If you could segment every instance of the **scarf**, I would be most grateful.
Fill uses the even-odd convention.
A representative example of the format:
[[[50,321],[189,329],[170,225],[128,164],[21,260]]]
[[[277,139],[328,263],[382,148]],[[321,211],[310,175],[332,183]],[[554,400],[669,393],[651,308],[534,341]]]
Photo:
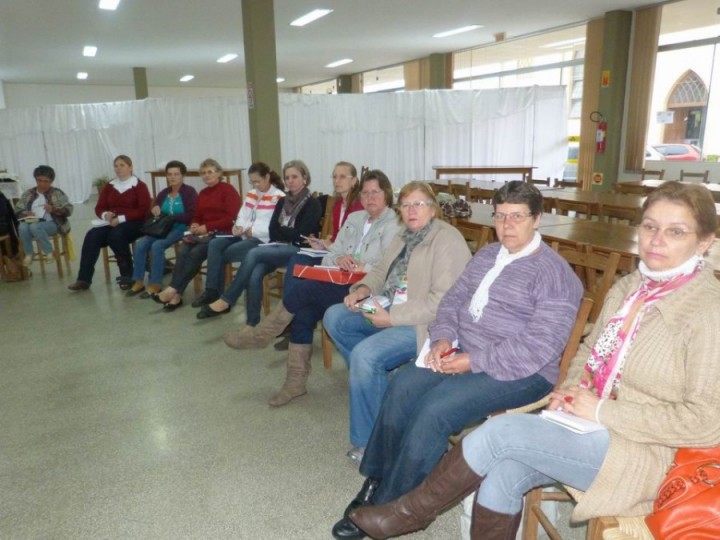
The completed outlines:
[[[295,194],[288,193],[283,200],[283,206],[280,218],[281,225],[289,227],[294,227],[294,223],[299,213],[310,197],[309,189],[306,187]]]
[[[389,268],[385,283],[383,294],[392,302],[396,290],[405,286],[407,277],[407,269],[411,255],[415,248],[426,238],[433,226],[434,218],[429,221],[427,225],[418,231],[414,232],[406,228],[402,233],[401,236],[405,246],[392,263]]]
[[[474,321],[478,323],[489,300],[489,290],[491,286],[505,268],[507,266],[513,262],[529,255],[538,249],[541,243],[541,236],[536,230],[530,243],[521,250],[512,254],[502,245],[496,257],[494,265],[484,276],[473,296],[469,307],[469,311]]]
[[[695,255],[674,269],[658,272],[650,270],[642,261],[639,265],[639,270],[643,278],[638,288],[627,296],[617,313],[610,318],[590,352],[580,386],[587,389],[594,388],[600,398],[616,398],[619,387],[624,364],[643,318],[651,306],[690,281],[701,271],[705,261],[699,256]]]

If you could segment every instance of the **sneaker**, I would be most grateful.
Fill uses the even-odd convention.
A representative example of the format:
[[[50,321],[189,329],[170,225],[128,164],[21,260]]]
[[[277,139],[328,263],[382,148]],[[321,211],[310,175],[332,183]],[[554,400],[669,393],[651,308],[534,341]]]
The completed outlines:
[[[359,466],[363,458],[365,449],[360,447],[353,446],[346,454],[355,465]]]
[[[53,253],[48,253],[50,254],[45,254],[43,257],[45,263],[51,263],[49,264],[55,263],[56,259],[55,258],[55,254]]]
[[[32,255],[26,255],[23,259],[23,266],[27,267],[30,266],[30,265],[32,261]]]

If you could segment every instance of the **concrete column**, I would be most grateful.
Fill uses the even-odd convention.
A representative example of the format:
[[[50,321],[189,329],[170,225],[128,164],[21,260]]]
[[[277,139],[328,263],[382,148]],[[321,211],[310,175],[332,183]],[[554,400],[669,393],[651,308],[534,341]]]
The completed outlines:
[[[147,72],[145,67],[133,67],[133,75],[135,94],[135,99],[140,100],[145,99],[149,97],[147,78]]]
[[[252,161],[264,161],[276,170],[281,170],[282,164],[279,118],[275,29],[274,22],[274,0],[242,0],[242,9],[245,69],[247,85],[249,122]]]
[[[438,53],[434,53],[429,56],[429,89],[452,89],[452,54],[448,53],[442,54]]]

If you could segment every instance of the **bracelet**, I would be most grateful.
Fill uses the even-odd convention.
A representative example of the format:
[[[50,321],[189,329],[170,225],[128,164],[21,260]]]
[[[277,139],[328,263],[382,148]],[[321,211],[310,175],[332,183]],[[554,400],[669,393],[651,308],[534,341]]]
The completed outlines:
[[[595,410],[595,421],[600,424],[601,422],[599,418],[599,415],[600,409],[605,400],[604,398],[601,398],[597,404]]]

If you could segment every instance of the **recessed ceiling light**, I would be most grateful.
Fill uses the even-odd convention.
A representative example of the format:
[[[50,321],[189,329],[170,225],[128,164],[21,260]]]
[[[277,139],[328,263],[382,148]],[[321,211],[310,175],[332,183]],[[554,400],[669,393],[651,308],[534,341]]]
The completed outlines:
[[[279,77],[276,79],[276,83],[280,83],[285,82],[286,79],[282,77]]]
[[[238,57],[238,55],[233,53],[232,53],[224,55],[217,60],[218,63],[226,63],[231,61]]]
[[[93,57],[96,55],[97,51],[97,47],[93,46],[85,46],[83,49],[83,56],[89,57]]]
[[[184,75],[184,76],[180,78],[180,82],[188,82],[194,79],[194,76],[192,75]]]
[[[443,32],[438,33],[432,36],[434,38],[443,38],[475,30],[484,27],[481,25],[471,25]]]
[[[84,72],[78,72],[76,76],[78,80],[84,80],[88,78],[88,73]]]
[[[327,68],[333,68],[341,66],[353,62],[353,60],[349,58],[345,58],[345,59],[338,60],[334,62],[330,63],[325,66]]]
[[[296,26],[301,27],[306,25],[318,19],[327,15],[333,11],[332,9],[316,9],[294,20],[289,24],[292,26]]]
[[[116,10],[120,2],[120,0],[100,0],[98,8],[102,9],[107,10]]]

